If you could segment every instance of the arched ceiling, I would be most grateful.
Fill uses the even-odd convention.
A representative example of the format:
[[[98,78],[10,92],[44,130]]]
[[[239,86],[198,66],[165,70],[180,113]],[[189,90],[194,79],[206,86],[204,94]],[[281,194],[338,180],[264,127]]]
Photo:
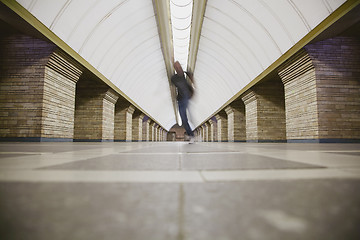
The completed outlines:
[[[169,15],[169,0],[30,0],[16,0],[19,4],[29,12],[125,94],[133,102],[168,130],[176,123],[173,104],[173,97],[169,85],[169,72],[174,70],[168,65],[173,55],[168,52],[172,37],[160,36],[166,32],[161,26],[171,23]],[[194,71],[196,86],[196,93],[190,104],[190,118],[193,126],[197,126],[210,117],[243,89],[253,81],[333,13],[337,9],[347,1],[343,0],[200,0],[194,0],[192,26],[196,25],[195,31],[191,30],[189,68]]]
[[[176,122],[173,108],[168,79],[160,42],[153,2],[149,0],[108,0],[104,1],[96,0],[18,0],[18,2],[48,28],[123,92],[127,97],[166,129],[170,129]]]
[[[251,82],[291,48],[309,33],[325,19],[345,2],[344,0],[227,0],[208,0],[206,6],[198,49],[195,71],[195,75],[197,90],[191,105],[191,116],[194,125],[198,125],[210,117],[227,102],[235,96]]]

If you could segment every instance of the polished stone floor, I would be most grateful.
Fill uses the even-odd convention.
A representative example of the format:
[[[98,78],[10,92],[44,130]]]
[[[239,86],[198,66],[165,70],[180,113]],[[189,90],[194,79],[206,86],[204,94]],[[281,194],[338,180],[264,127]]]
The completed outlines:
[[[211,143],[158,142],[154,143],[0,143],[0,239],[75,239],[79,240],[104,239],[188,240],[275,239],[360,239],[360,144]]]

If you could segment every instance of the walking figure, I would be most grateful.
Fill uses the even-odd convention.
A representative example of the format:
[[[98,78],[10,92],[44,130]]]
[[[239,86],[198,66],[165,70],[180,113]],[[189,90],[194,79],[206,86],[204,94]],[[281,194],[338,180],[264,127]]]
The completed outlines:
[[[173,75],[171,79],[171,82],[176,86],[177,90],[177,100],[179,108],[179,111],[182,122],[187,134],[190,138],[190,143],[194,143],[194,134],[189,124],[187,114],[187,109],[189,101],[189,99],[193,96],[194,92],[193,83],[193,74],[189,72],[185,72],[186,74],[189,78],[191,82],[191,83],[188,82],[186,78],[183,70],[179,62],[177,60],[174,64],[174,67],[177,73]]]

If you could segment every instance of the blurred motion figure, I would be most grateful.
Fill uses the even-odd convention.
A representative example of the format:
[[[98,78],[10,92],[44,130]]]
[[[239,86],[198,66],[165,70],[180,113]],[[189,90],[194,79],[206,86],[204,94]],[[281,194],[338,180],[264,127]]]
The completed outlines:
[[[177,98],[179,109],[180,116],[182,121],[182,124],[185,129],[187,134],[190,138],[190,143],[194,143],[194,134],[189,124],[187,114],[187,110],[189,99],[193,96],[194,92],[193,81],[193,74],[189,72],[184,72],[179,62],[178,61],[174,62],[174,67],[177,73],[172,76],[171,81],[176,87],[177,91]],[[189,77],[190,81],[189,83],[187,79],[186,80],[185,74]]]

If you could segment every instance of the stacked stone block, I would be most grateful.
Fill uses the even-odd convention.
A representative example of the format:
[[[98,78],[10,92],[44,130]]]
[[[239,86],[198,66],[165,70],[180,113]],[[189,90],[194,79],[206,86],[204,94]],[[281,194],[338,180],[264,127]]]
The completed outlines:
[[[163,139],[164,135],[164,129],[162,128],[160,128],[159,136],[159,140],[161,141],[165,140]]]
[[[270,141],[281,142],[286,141],[285,109],[283,85],[278,78],[273,78],[257,85],[245,92],[241,97],[245,105],[246,127],[246,140],[250,142],[266,142]]]
[[[211,118],[209,121],[210,130],[209,131],[209,141],[214,142],[215,140],[215,124],[216,124]]]
[[[150,126],[151,120],[149,117],[147,120],[143,121],[143,140],[146,141],[150,141]]]
[[[90,74],[83,74],[77,85],[76,92],[75,117],[74,141],[114,141],[114,114],[115,104],[118,98],[118,95],[106,85],[97,80]]]
[[[159,125],[157,128],[156,135],[157,133],[156,137],[156,141],[161,141],[161,133],[162,129]]]
[[[156,125],[157,125],[155,122],[151,124],[150,134],[151,138],[151,141],[156,141],[156,135],[155,130],[156,132]]]
[[[224,142],[228,141],[228,137],[227,116],[225,112],[226,111],[220,111],[215,117],[217,121],[217,137],[218,142]]]
[[[210,126],[209,123],[204,123],[204,127],[205,137],[205,141],[208,142],[209,142],[209,130]]]
[[[104,93],[103,103],[102,120],[102,141],[114,141],[115,125],[114,118],[115,120],[115,105],[118,99],[118,96],[113,90],[109,89]]]
[[[360,76],[360,60],[359,58],[360,50],[359,40],[348,37],[335,37],[337,38],[327,39],[307,46],[295,56],[287,61],[279,70],[279,74],[285,86],[286,106],[287,137],[290,142],[304,141],[327,142],[352,141],[360,139],[360,84],[359,80]]]
[[[197,137],[198,141],[202,141],[203,140],[202,137],[201,130],[202,129],[199,128],[195,129],[195,134]]]
[[[338,37],[325,40],[312,44],[308,45],[304,48],[312,60],[315,69],[316,79],[317,104],[319,129],[318,129],[320,141],[356,140],[360,140],[360,43],[359,39],[347,37]]]
[[[132,141],[137,141],[141,142],[143,140],[142,135],[143,137],[143,120],[145,115],[140,112],[135,113],[133,114],[132,125]]]
[[[305,51],[303,50],[285,63],[279,71],[279,75],[281,78],[284,85],[286,112],[286,126],[287,140],[289,141],[296,140],[319,139],[318,122],[317,94],[316,87],[316,78],[315,69],[311,59]]]
[[[227,107],[225,109],[226,114],[227,112],[228,126],[228,141],[231,142],[235,142],[246,141],[246,125],[245,110],[245,106],[243,102],[238,100],[232,103]]]
[[[135,110],[135,107],[131,105],[125,100],[121,99],[115,106],[115,133],[114,135],[115,141],[122,141],[131,142],[132,140],[132,116]]]
[[[0,137],[10,140],[47,141],[72,141],[74,133],[75,86],[82,72],[82,68],[75,63],[72,59],[58,49],[52,44],[39,39],[23,35],[10,35],[4,36],[0,39],[1,52],[0,61],[1,74],[0,85]]]

